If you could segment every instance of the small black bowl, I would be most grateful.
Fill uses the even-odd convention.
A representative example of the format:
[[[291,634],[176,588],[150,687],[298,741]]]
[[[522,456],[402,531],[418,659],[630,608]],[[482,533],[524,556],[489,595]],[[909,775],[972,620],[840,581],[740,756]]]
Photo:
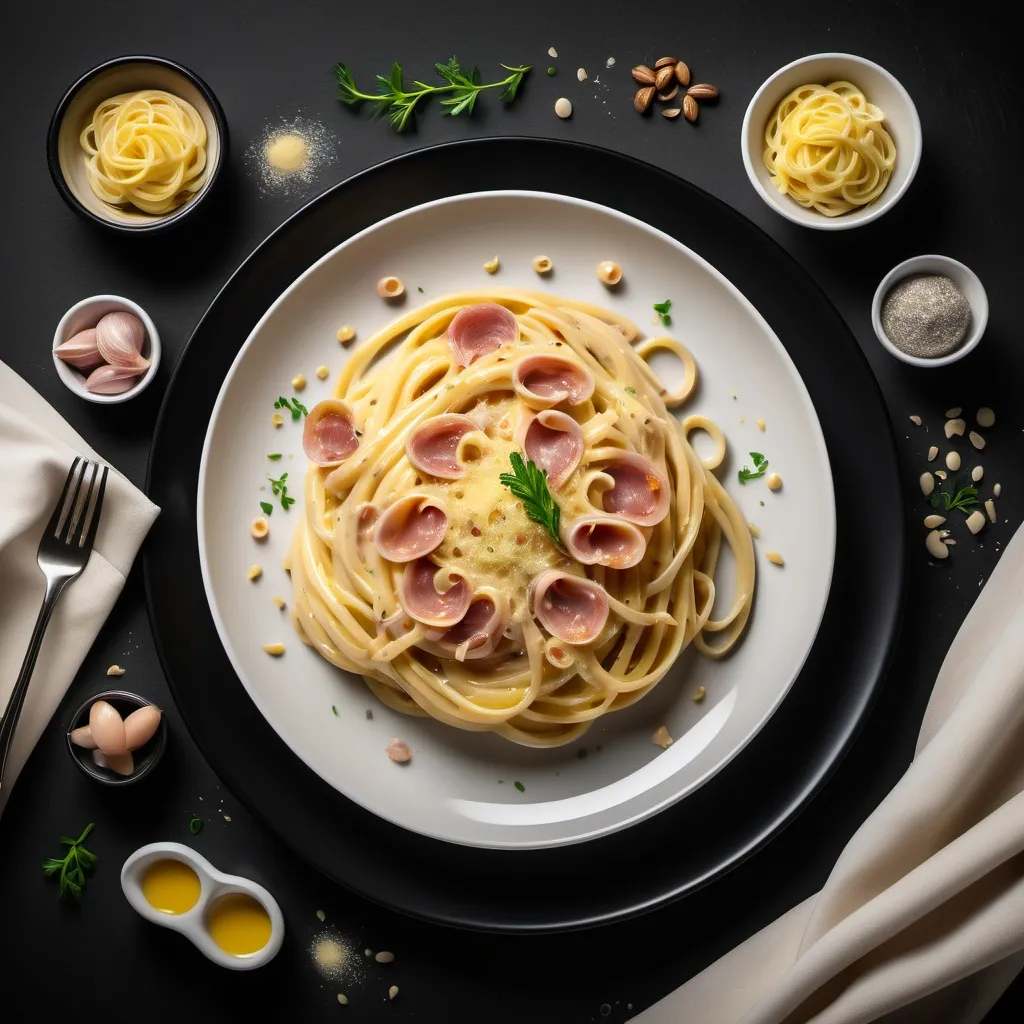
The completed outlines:
[[[109,769],[98,766],[92,759],[92,750],[78,746],[71,739],[71,731],[89,723],[89,712],[92,704],[99,700],[106,700],[124,717],[143,707],[149,706],[151,702],[136,694],[121,690],[112,690],[93,695],[81,705],[71,718],[67,734],[67,746],[72,759],[83,773],[104,785],[121,786],[132,784],[149,774],[161,758],[166,747],[167,737],[166,716],[162,714],[156,732],[147,743],[133,752],[134,770],[130,775],[122,776]]]
[[[224,111],[209,86],[194,73],[178,63],[155,56],[136,55],[114,58],[87,72],[66,91],[48,124],[47,161],[54,184],[70,207],[88,220],[116,233],[134,235],[164,231],[190,218],[204,205],[216,185],[227,159],[228,127]],[[150,215],[127,207],[112,206],[95,196],[88,183],[85,156],[80,147],[79,137],[97,105],[112,96],[145,89],[161,89],[191,103],[203,118],[207,131],[207,178],[200,190],[177,208],[165,214]]]

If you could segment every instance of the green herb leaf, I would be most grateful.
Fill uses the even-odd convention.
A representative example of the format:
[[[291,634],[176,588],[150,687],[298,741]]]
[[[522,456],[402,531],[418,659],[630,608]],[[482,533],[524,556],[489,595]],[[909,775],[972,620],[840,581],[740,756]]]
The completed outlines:
[[[752,471],[745,465],[739,470],[738,477],[740,483],[745,483],[751,480],[758,479],[764,476],[768,467],[768,461],[763,454],[756,452],[750,452],[749,455],[753,462],[755,469]]]
[[[424,291],[423,287],[419,286],[418,285],[417,291],[422,294],[424,293]]]
[[[626,386],[624,390],[631,395],[636,396],[637,392],[635,388],[631,385]]]
[[[59,883],[58,892],[60,899],[69,894],[76,898],[80,897],[86,883],[86,873],[94,867],[99,858],[82,845],[93,829],[95,823],[89,823],[77,839],[64,836],[60,837],[60,842],[69,848],[63,858],[49,858],[42,863],[42,869],[48,877],[59,873]]]
[[[188,828],[190,833],[193,835],[197,835],[203,830],[203,821],[198,818],[192,818],[189,822]]]
[[[515,787],[520,793],[525,792],[525,787],[522,782],[517,780],[513,783]]]
[[[672,321],[670,314],[672,303],[671,299],[667,299],[662,302],[653,304],[654,311],[660,318],[663,326],[670,326]]]
[[[337,717],[339,713],[335,705],[332,705],[331,708],[333,714]]]
[[[265,501],[261,501],[260,504],[261,509],[265,515],[270,516],[273,511],[273,505],[270,503]]]
[[[509,458],[514,473],[501,473],[498,480],[510,489],[513,494],[522,501],[527,516],[544,527],[556,547],[564,551],[559,533],[560,521],[560,508],[553,498],[546,480],[546,471],[542,471],[531,461],[525,461],[519,452],[511,452]]]
[[[282,453],[271,453],[267,455],[268,459],[272,461],[279,461],[282,457]]]
[[[958,510],[967,514],[978,502],[978,489],[972,485],[967,485],[953,492],[949,491],[941,491],[945,511]]]

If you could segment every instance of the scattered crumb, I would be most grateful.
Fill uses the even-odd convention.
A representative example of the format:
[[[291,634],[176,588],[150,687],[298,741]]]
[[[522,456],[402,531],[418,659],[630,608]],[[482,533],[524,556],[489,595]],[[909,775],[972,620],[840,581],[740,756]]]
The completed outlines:
[[[908,417],[915,425],[920,426],[922,422],[921,417],[915,414],[913,414]]]
[[[616,65],[616,61],[614,57],[609,56],[604,64],[608,68],[612,68]]]
[[[762,419],[758,418],[756,421],[756,424],[759,430],[762,432],[766,431],[766,422]]]
[[[338,1002],[342,1005],[348,1005],[348,1000],[347,996],[343,993],[338,993],[337,998]]]
[[[316,375],[320,380],[324,380],[328,377],[330,372],[328,367],[325,365],[321,365],[315,370]]]
[[[372,955],[372,950],[369,948],[365,948],[364,951],[364,956],[369,957]]]
[[[745,423],[745,419],[744,415],[739,417],[739,422],[741,425]]]
[[[393,1000],[399,993],[399,989],[397,985],[391,985],[388,990],[388,999]]]
[[[549,56],[553,58],[557,58],[558,54],[556,49],[553,45],[547,51]]]
[[[351,342],[355,337],[355,329],[349,325],[344,325],[338,329],[336,336],[338,341],[343,345]]]
[[[671,745],[674,741],[670,735],[666,726],[661,724],[651,736],[651,742],[665,749]]]
[[[780,567],[784,565],[784,558],[777,552],[773,551],[765,552],[765,556],[769,562]]]
[[[499,258],[496,254],[494,257],[483,264],[483,269],[489,274],[495,274],[500,268],[500,262]]]
[[[118,664],[112,664],[106,671],[106,676],[120,676],[124,675],[126,670]]]
[[[291,383],[292,388],[297,391],[303,390],[306,386],[306,380],[305,376],[301,374],[298,374],[292,378]]]
[[[321,909],[316,910],[316,916],[319,921],[324,922],[326,917],[325,912]]]
[[[223,817],[224,821],[230,823],[232,819],[230,815],[225,814]]]
[[[247,579],[254,582],[262,577],[263,571],[262,567],[258,564],[253,564],[249,569],[247,573]]]
[[[706,695],[706,690],[704,686],[698,686],[695,691],[692,700],[697,703],[701,703],[704,699]]]
[[[278,642],[277,642],[264,645],[263,650],[271,656],[278,657],[285,653],[285,644]]]
[[[412,753],[407,744],[397,738],[393,738],[387,747],[386,752],[388,756],[393,762],[400,763],[406,763],[410,761],[412,757]]]
[[[373,713],[371,709],[366,709],[365,714],[365,718],[368,720],[373,720]]]
[[[271,417],[271,422],[274,427],[278,428],[282,426],[284,422],[283,416],[278,413],[274,413]]]
[[[759,528],[752,522],[748,524],[751,535],[756,539],[761,538],[761,532]]]
[[[577,78],[580,83],[587,81],[588,75],[585,69],[581,67],[577,72]]]
[[[286,603],[284,599],[279,596],[274,596],[272,599],[273,603],[280,609],[284,609],[286,607]]]
[[[376,954],[374,958],[376,962],[384,964],[393,962],[395,960],[395,956],[392,952],[386,951],[381,951]]]

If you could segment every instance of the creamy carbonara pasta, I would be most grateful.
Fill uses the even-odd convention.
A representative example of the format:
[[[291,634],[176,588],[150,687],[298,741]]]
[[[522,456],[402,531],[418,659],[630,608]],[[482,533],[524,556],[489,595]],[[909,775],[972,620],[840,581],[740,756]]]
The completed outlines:
[[[838,216],[870,203],[882,193],[889,181],[896,159],[895,143],[883,125],[885,114],[849,82],[839,81],[826,86],[811,84],[794,89],[780,103],[766,125],[763,159],[777,189],[802,205],[830,217]]]
[[[719,426],[697,414],[678,421],[667,409],[684,404],[696,383],[697,369],[687,349],[670,337],[639,341],[636,325],[608,310],[540,293],[490,290],[450,295],[403,315],[352,353],[330,398],[309,410],[302,440],[309,459],[303,515],[287,558],[294,585],[294,621],[304,639],[331,663],[362,677],[387,706],[470,730],[490,730],[520,744],[551,747],[575,739],[599,716],[631,705],[654,687],[689,643],[713,658],[729,650],[745,628],[756,582],[752,542],[745,520],[714,474],[727,448]],[[669,394],[646,362],[657,349],[676,354],[686,369],[682,388]],[[723,543],[732,549],[736,571],[731,595],[716,602],[716,572]],[[687,440],[695,430],[710,434],[713,450],[701,458]]]

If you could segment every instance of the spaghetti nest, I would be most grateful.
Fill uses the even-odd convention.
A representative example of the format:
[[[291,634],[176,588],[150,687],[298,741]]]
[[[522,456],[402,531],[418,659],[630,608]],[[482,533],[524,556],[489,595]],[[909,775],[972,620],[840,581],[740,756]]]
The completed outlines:
[[[694,390],[698,372],[689,351],[671,337],[639,341],[635,324],[605,309],[540,293],[490,290],[450,295],[407,313],[372,337],[350,357],[330,398],[308,411],[303,443],[312,461],[306,476],[304,510],[287,559],[294,586],[293,620],[303,639],[336,667],[362,675],[375,695],[391,708],[469,730],[490,731],[527,746],[556,746],[579,737],[595,719],[633,704],[657,685],[687,645],[718,658],[737,643],[750,613],[755,577],[753,546],[744,518],[715,475],[727,447],[719,426],[700,414],[678,420],[668,409],[683,405]],[[646,360],[660,349],[681,359],[686,377],[678,392],[668,393]],[[518,465],[552,502],[538,515],[529,490],[509,487],[510,470]],[[723,543],[732,548],[735,583],[716,603],[716,578]],[[694,430],[710,434],[713,451],[699,457],[687,439]]]
[[[849,82],[839,81],[826,86],[811,84],[796,88],[780,102],[766,126],[763,159],[776,188],[802,205],[830,217],[840,216],[874,201],[888,185],[896,159],[895,143],[883,125],[885,114]]]
[[[202,187],[206,177],[206,128],[200,113],[188,102],[162,90],[147,90],[113,96],[97,107],[90,122],[81,132],[80,145],[88,157],[87,172],[91,189],[102,201],[119,206],[131,205],[148,214],[163,214],[175,209]]]

